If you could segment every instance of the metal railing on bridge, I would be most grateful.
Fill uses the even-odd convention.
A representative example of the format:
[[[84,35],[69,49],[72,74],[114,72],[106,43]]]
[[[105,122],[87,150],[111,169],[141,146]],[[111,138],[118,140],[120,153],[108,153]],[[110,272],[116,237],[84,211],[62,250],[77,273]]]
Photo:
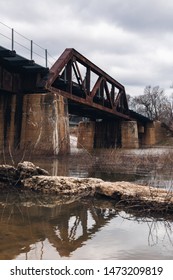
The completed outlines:
[[[15,50],[18,54],[22,55],[26,58],[32,60],[33,60],[38,64],[45,67],[49,67],[50,68],[54,63],[56,59],[51,56],[47,49],[45,49],[41,46],[15,30],[2,22],[0,22],[0,45],[4,47],[13,51]]]

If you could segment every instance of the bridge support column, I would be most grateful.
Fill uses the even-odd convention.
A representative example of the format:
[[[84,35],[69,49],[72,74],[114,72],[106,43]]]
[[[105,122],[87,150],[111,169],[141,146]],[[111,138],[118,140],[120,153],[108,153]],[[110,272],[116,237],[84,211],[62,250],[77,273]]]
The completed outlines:
[[[67,110],[68,106],[65,99],[57,94],[48,93],[46,94],[28,94],[24,95],[20,94],[16,95],[5,95],[6,94],[0,96],[1,105],[0,106],[0,152],[1,154],[4,150],[8,158],[8,155],[17,157],[17,156],[25,158],[27,160],[28,156],[34,155],[39,155],[43,156],[50,155],[55,155],[68,153],[70,148],[68,114]]]
[[[7,93],[4,95],[0,95],[0,155],[3,154],[3,157],[6,158],[6,154],[12,156],[12,148],[14,145],[16,134],[15,126],[16,120],[15,114],[16,102],[16,97],[15,95],[7,94]]]
[[[144,146],[152,146],[156,144],[156,139],[155,128],[154,123],[147,123],[145,126],[144,132],[143,143]]]
[[[2,98],[0,95],[0,155],[2,151],[3,152],[4,135],[4,124],[3,126],[4,122],[4,117],[3,110],[4,112],[3,107]]]
[[[123,121],[121,125],[121,142],[122,148],[139,148],[138,130],[137,123],[136,121]]]
[[[49,93],[44,95],[40,94],[26,95],[24,98],[23,106],[25,114],[23,114],[23,118],[21,140],[21,145],[22,149],[30,149],[35,151],[34,153],[42,155],[56,155],[69,152],[69,129],[67,111],[67,106],[66,101],[63,97],[56,94]]]
[[[90,150],[94,148],[94,144],[95,128],[95,122],[93,121],[90,121],[86,122],[80,122],[78,126],[78,132],[77,147],[80,148],[86,148],[84,149]]]

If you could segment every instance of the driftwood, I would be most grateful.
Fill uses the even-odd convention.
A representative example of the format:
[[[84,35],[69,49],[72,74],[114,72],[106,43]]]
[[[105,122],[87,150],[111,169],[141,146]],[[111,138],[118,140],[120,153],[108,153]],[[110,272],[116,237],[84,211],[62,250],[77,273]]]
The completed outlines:
[[[19,163],[16,168],[14,166],[8,165],[0,165],[0,186],[5,183],[9,185],[7,186],[18,186],[21,184],[21,180],[24,179],[29,178],[35,175],[47,175],[49,174],[46,170],[42,169],[41,168],[34,165],[33,163],[25,161],[26,162]]]
[[[92,196],[90,197],[99,196],[114,200],[117,206],[124,206],[125,208],[141,210],[141,211],[154,212],[166,214],[173,214],[173,192],[163,189],[155,188],[148,186],[142,186],[127,182],[105,182],[101,179],[87,178],[79,178],[55,176],[49,176],[46,171],[28,162],[24,162],[19,164],[16,169],[10,166],[0,166],[0,178],[1,186],[9,185],[10,179],[13,187],[15,186],[26,189],[45,194],[50,194],[67,197],[72,197],[76,196],[78,198]],[[5,170],[8,171],[5,176]]]

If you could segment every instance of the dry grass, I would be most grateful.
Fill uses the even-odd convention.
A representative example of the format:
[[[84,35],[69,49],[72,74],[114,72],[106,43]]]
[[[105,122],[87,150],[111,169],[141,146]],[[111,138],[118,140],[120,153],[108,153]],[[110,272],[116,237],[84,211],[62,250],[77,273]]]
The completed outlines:
[[[95,150],[91,157],[94,166],[97,168],[104,170],[114,171],[118,169],[123,171],[128,170],[129,172],[135,170],[136,172],[141,170],[150,171],[155,169],[156,170],[161,170],[166,169],[170,171],[171,170],[172,172],[173,166],[173,150],[167,151],[165,149],[165,152],[161,153],[158,150],[158,153],[153,153],[141,151],[140,153],[135,153],[132,149],[129,153],[129,151],[118,149],[120,150],[108,150],[104,149],[106,150]]]

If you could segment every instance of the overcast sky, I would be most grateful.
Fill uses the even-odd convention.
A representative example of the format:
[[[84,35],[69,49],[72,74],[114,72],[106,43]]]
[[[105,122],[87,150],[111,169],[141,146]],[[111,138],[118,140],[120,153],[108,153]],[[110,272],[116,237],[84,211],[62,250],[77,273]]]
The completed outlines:
[[[167,94],[173,91],[170,87],[173,80],[173,0],[107,0],[103,1],[99,0],[31,0],[27,1],[19,0],[0,0],[0,22],[12,27],[19,33],[24,35],[43,47],[56,59],[58,58],[65,48],[74,48],[114,78],[124,85],[128,94],[133,95],[138,95],[143,94],[145,86],[149,85],[154,86],[158,85],[165,90]],[[0,33],[4,34],[5,30],[11,32],[0,23]],[[4,37],[0,34],[0,45],[4,44]]]

